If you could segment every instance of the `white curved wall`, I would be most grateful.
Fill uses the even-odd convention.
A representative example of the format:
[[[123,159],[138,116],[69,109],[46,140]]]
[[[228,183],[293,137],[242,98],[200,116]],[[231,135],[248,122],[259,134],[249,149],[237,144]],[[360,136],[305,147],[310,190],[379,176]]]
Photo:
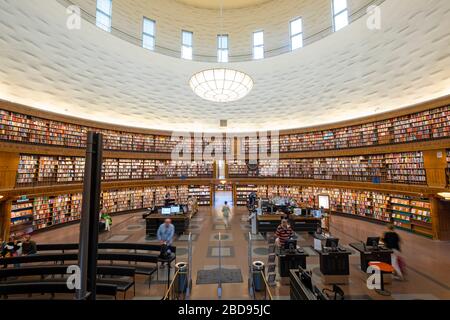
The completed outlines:
[[[217,42],[216,35],[222,33],[229,34],[230,44],[230,56],[251,56],[252,50],[252,35],[254,31],[265,30],[265,50],[268,51],[289,46],[289,20],[302,16],[304,28],[304,37],[308,38],[332,26],[331,0],[272,0],[257,6],[237,9],[224,10],[223,32],[220,27],[220,15],[218,10],[203,9],[183,4],[173,0],[113,0],[113,10],[112,23],[113,27],[137,38],[142,39],[142,16],[155,20],[157,26],[156,45],[179,52],[181,43],[181,30],[184,29],[194,32],[194,55],[216,57]],[[70,0],[95,17],[96,0]],[[351,14],[367,5],[372,0],[348,0],[349,13]]]
[[[254,89],[241,101],[225,104],[217,104],[202,100],[191,91],[188,84],[190,76],[196,72],[217,65],[173,58],[145,50],[106,33],[89,23],[83,21],[81,30],[67,30],[66,25],[66,9],[55,1],[30,0],[26,1],[0,0],[0,98],[46,110],[105,122],[147,128],[188,131],[218,131],[220,119],[228,119],[228,131],[242,131],[262,129],[288,129],[323,124],[365,116],[414,104],[450,94],[450,0],[387,0],[382,7],[382,30],[368,30],[365,19],[360,19],[345,29],[300,50],[287,54],[258,61],[227,64],[232,67],[250,74],[255,82]]]

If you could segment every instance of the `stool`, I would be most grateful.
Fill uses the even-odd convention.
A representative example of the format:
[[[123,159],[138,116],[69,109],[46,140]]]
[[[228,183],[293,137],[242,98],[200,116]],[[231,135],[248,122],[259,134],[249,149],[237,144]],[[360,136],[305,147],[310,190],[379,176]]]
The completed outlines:
[[[391,275],[394,271],[394,268],[389,264],[383,262],[373,261],[369,262],[369,266],[371,266],[379,268],[380,272],[381,279],[381,285],[380,289],[375,289],[376,292],[381,295],[386,296],[390,296],[391,294],[392,293],[384,289],[384,274],[388,274],[391,273]]]

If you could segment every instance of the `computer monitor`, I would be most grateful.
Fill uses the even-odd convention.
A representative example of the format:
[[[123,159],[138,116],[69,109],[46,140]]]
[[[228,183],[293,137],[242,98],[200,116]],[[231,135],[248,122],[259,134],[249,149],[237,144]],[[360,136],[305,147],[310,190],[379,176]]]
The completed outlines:
[[[295,251],[297,247],[297,240],[292,238],[289,238],[284,244],[284,249],[288,251]]]
[[[367,247],[368,246],[378,247],[379,246],[380,238],[381,237],[368,237],[366,243]]]
[[[332,237],[328,238],[327,237],[325,247],[332,248],[337,248],[339,243],[339,239],[337,238],[330,238]]]
[[[180,213],[180,206],[172,206],[170,209],[170,213],[172,214],[176,214]]]
[[[313,217],[318,218],[322,218],[322,212],[319,210],[312,210],[311,212],[313,216]]]
[[[171,213],[171,208],[169,207],[163,207],[161,210],[161,214],[164,215],[170,215]]]

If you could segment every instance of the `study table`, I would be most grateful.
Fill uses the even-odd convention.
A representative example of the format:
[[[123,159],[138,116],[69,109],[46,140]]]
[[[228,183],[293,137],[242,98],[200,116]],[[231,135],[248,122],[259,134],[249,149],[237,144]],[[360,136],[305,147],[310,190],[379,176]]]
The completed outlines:
[[[323,275],[340,275],[345,276],[349,275],[349,256],[352,255],[350,251],[343,248],[334,251],[330,250],[316,250],[320,257],[320,270]]]
[[[368,246],[361,242],[362,243],[352,243],[349,245],[360,253],[360,267],[362,271],[366,272],[370,262],[383,262],[390,265],[391,263],[391,255],[393,251],[384,247],[378,247]]]
[[[306,269],[306,257],[309,256],[301,247],[294,252],[290,252],[281,248],[280,252],[276,255],[278,255],[278,265],[279,273],[281,277],[289,277],[290,270],[295,269],[299,269],[299,267]]]

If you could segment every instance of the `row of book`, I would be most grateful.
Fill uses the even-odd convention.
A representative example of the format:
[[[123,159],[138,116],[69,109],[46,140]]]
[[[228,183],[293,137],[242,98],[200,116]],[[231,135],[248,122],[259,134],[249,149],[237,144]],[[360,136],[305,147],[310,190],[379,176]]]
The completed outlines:
[[[103,160],[102,171],[102,177],[103,181],[120,180],[152,179],[189,178],[213,178],[213,161],[207,161],[198,162],[194,161],[187,162],[181,161],[157,160],[129,159],[110,159],[108,158]],[[29,155],[20,155],[17,178],[16,182],[18,186],[57,183],[80,182],[84,180],[84,171],[85,159],[82,157],[68,157]]]
[[[12,202],[11,213],[10,232],[11,236],[20,236],[38,230],[48,228],[52,226],[59,225],[80,219],[82,195],[81,193],[76,193],[72,194],[64,194],[52,196],[42,196],[31,198],[25,196]],[[166,193],[170,195],[170,198],[175,199],[177,203],[183,204],[187,204],[189,196],[197,198],[197,204],[203,206],[209,206],[211,197],[209,184],[205,186],[199,185],[181,185],[179,186],[163,186],[140,188],[132,188],[113,190],[108,190],[101,193],[100,207],[102,213],[114,213],[149,208],[155,206],[164,206]]]
[[[228,173],[230,178],[247,177],[263,177],[294,178],[324,180],[350,181],[384,183],[426,184],[426,173],[424,167],[423,152],[408,152],[406,153],[396,153],[380,155],[371,155],[347,157],[319,158],[293,159],[269,160],[259,160],[257,165],[252,165],[243,160],[235,160],[228,163]]]
[[[166,135],[141,134],[102,129],[55,121],[27,115],[0,109],[0,139],[8,141],[61,146],[80,148],[85,148],[87,135],[89,131],[99,132],[103,134],[104,138],[103,144],[105,149],[110,150],[145,152],[158,152],[169,153],[177,148],[188,147],[191,151],[195,150],[199,150],[203,151],[208,144],[213,144],[209,137],[202,138],[191,136],[190,141],[186,144],[183,137]],[[230,150],[232,146],[231,142],[224,138],[220,147],[223,150]]]
[[[445,138],[450,136],[450,106],[446,106],[430,110],[403,116],[360,125],[321,131],[280,136],[280,152],[291,152],[323,150],[363,147],[375,145],[421,141],[431,139]]]
[[[294,199],[298,205],[313,208],[319,208],[318,196],[328,195],[330,210],[334,212],[364,217],[369,219],[381,221],[394,224],[398,227],[412,231],[423,235],[430,236],[432,231],[432,227],[431,206],[429,200],[425,198],[417,198],[400,195],[382,193],[378,192],[331,188],[292,186],[245,185],[240,185],[236,187],[236,193],[237,205],[246,205],[248,195],[252,192],[256,192],[258,197],[270,199],[279,196]]]
[[[243,141],[245,152],[257,152],[260,147],[265,150],[278,150],[282,152],[291,152],[338,149],[411,142],[450,137],[450,105],[438,108],[394,118],[365,124],[327,130],[304,133],[277,136],[265,138],[251,137]],[[160,135],[139,134],[94,128],[44,119],[4,110],[0,110],[0,139],[7,141],[54,145],[81,148],[86,148],[86,137],[88,131],[102,132],[104,136],[104,148],[108,150],[114,150],[144,152],[171,152],[183,142],[183,138]],[[202,151],[214,140],[204,136],[201,140],[192,136],[186,144],[190,146],[191,152],[195,150]],[[233,142],[229,139],[223,139],[221,149],[227,152],[233,148]]]

